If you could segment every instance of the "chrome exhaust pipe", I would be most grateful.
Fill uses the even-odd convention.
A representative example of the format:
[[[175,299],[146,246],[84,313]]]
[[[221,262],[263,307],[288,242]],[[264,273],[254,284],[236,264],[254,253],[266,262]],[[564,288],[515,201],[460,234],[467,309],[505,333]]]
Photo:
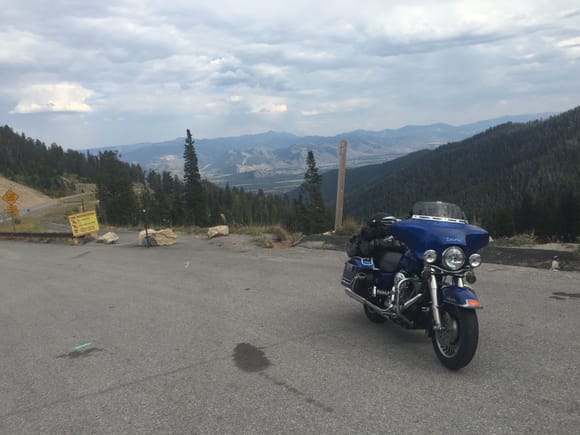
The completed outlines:
[[[421,298],[422,294],[421,292],[403,304],[403,311],[410,307],[411,306]]]
[[[412,298],[403,305],[403,310],[398,309],[398,305],[391,305],[386,308],[381,308],[359,295],[350,290],[351,289],[344,287],[346,294],[360,303],[367,306],[380,315],[386,318],[396,317],[400,319],[404,322],[410,327],[413,327],[413,322],[408,319],[402,312],[411,306],[421,298],[422,294],[420,293]]]
[[[388,307],[384,309],[379,307],[361,296],[355,293],[351,289],[344,287],[346,294],[360,303],[368,306],[376,312],[381,315],[385,317],[390,317],[395,315],[394,311]]]

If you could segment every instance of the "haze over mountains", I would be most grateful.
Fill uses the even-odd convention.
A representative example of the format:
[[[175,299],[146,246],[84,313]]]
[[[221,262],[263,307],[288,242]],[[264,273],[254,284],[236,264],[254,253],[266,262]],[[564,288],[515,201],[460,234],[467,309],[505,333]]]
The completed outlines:
[[[338,164],[337,155],[338,144],[342,140],[348,141],[347,166],[351,168],[386,162],[418,150],[435,148],[443,144],[465,139],[494,126],[507,122],[523,122],[549,117],[552,113],[539,113],[504,117],[458,126],[441,123],[423,126],[410,125],[397,129],[387,129],[380,131],[358,130],[328,137],[318,136],[298,136],[290,133],[272,132],[234,137],[196,140],[195,147],[202,177],[221,185],[227,183],[253,190],[262,189],[269,192],[287,192],[302,182],[305,169],[307,151],[313,150],[318,167],[322,171],[336,168]],[[152,169],[158,172],[167,170],[182,177],[183,163],[184,136],[173,140],[157,143],[145,143],[89,149],[90,151],[117,150],[123,161],[140,164],[143,169]]]

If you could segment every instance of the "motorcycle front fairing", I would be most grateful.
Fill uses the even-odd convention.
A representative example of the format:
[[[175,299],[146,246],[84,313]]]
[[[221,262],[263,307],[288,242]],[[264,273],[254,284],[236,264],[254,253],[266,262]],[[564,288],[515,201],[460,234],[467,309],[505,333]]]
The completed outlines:
[[[439,259],[447,247],[454,245],[459,246],[463,249],[467,258],[474,253],[488,244],[489,240],[489,234],[484,230],[476,226],[464,223],[415,218],[412,218],[394,223],[391,228],[394,237],[403,242],[410,248],[419,261],[424,261],[423,255],[425,251],[432,249],[436,251]]]
[[[402,266],[417,275],[419,266],[424,260],[424,253],[428,250],[434,250],[437,254],[436,265],[442,267],[441,259],[444,251],[451,246],[458,246],[464,251],[466,259],[489,243],[489,234],[484,230],[476,226],[468,224],[464,221],[433,218],[413,218],[392,224],[392,231],[394,236],[410,247]],[[469,309],[483,308],[472,288],[464,286],[462,278],[452,284],[442,283],[438,293],[438,307],[449,304]],[[459,271],[465,273],[465,269]]]

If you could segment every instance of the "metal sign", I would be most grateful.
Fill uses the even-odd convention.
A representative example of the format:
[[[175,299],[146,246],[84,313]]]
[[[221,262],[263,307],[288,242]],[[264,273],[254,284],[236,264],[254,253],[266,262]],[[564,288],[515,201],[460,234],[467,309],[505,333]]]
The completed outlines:
[[[9,189],[5,193],[2,197],[2,201],[3,200],[9,204],[11,206],[19,199],[19,195]]]
[[[95,210],[87,212],[71,215],[69,217],[69,221],[74,237],[76,237],[88,234],[95,233],[99,231],[99,226]]]

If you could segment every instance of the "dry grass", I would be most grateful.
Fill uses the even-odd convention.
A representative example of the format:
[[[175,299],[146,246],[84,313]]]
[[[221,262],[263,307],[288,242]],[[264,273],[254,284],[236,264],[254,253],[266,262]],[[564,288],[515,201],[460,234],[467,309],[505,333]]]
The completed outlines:
[[[354,218],[349,216],[343,221],[343,225],[339,229],[335,231],[335,235],[350,236],[359,233],[363,225],[362,223],[358,221]]]
[[[254,236],[255,244],[260,247],[267,248],[278,248],[291,246],[300,241],[303,236],[302,233],[292,233],[280,226],[250,226],[236,227],[230,227],[230,231],[233,233],[249,235]]]
[[[520,246],[533,245],[537,243],[536,237],[532,234],[520,234],[507,238],[502,238],[494,239],[493,243],[497,246],[516,247]]]
[[[43,226],[44,222],[52,223],[56,224],[69,225],[68,216],[82,211],[84,205],[84,211],[95,210],[96,202],[95,195],[91,193],[87,193],[80,197],[69,199],[57,200],[56,204],[41,210],[33,211],[29,214],[25,214],[13,219],[0,223],[0,232],[49,232],[50,230]]]

